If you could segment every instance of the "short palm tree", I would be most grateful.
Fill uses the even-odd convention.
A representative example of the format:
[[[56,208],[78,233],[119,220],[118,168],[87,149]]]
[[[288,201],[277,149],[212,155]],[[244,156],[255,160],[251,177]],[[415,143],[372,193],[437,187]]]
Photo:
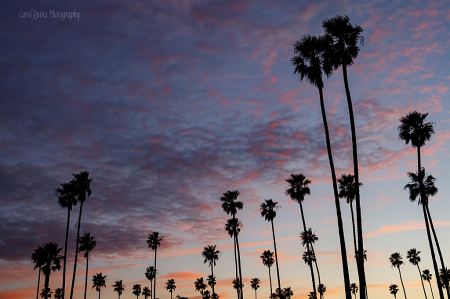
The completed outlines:
[[[265,200],[262,204],[261,202],[260,208],[261,216],[265,218],[265,220],[271,222],[273,237],[274,246],[275,258],[277,273],[278,285],[278,287],[281,291],[280,278],[278,263],[277,254],[276,242],[275,237],[273,220],[276,216],[276,209],[280,208],[281,207],[277,204],[279,203],[270,199],[265,199]]]
[[[44,248],[41,246],[39,246],[32,254],[31,259],[34,264],[35,265],[33,270],[37,268],[39,269],[38,275],[38,279],[37,292],[36,299],[38,299],[39,295],[40,276],[43,264],[44,264],[45,260],[45,255]]]
[[[61,266],[60,264],[63,257],[59,254],[63,248],[58,248],[58,244],[50,242],[42,245],[44,258],[42,266],[42,271],[45,277],[44,290],[43,288],[44,297],[45,299],[50,298],[50,294],[49,281],[51,272],[53,272],[61,270]]]
[[[257,299],[257,290],[260,286],[260,279],[258,278],[253,278],[250,283],[251,283],[251,287],[255,292],[255,299]]]
[[[214,289],[214,285],[215,287],[217,280],[216,282],[216,277],[213,275],[208,275],[207,278],[207,284],[213,289]],[[214,297],[215,293],[214,294],[213,292],[212,297]]]
[[[62,288],[58,288],[55,290],[54,297],[56,299],[62,299],[63,290]]]
[[[169,279],[166,283],[165,288],[169,291],[171,295],[171,299],[172,299],[172,295],[173,291],[177,288],[176,287],[174,279]]]
[[[262,259],[263,265],[268,267],[269,271],[270,292],[271,294],[273,293],[272,286],[271,277],[271,273],[270,268],[273,264],[275,262],[273,257],[274,255],[274,253],[269,250],[265,250],[260,257]]]
[[[240,280],[239,279],[235,279],[232,281],[233,287],[235,290],[239,290],[244,286],[240,284]]]
[[[86,299],[87,282],[88,272],[89,254],[96,246],[96,240],[95,242],[93,235],[91,238],[90,233],[85,233],[84,235],[80,237],[79,244],[80,244],[79,251],[80,252],[84,252],[84,256],[86,259],[86,269],[85,288],[84,299]]]
[[[399,290],[397,285],[395,284],[391,284],[389,287],[390,294],[393,294],[395,299],[396,299],[396,295]]]
[[[355,297],[355,299],[356,299],[356,295],[358,291],[358,287],[356,283],[351,283],[350,288],[352,293]]]
[[[442,284],[444,288],[448,289],[449,288],[450,276],[450,269],[444,268],[446,269],[440,269],[439,280],[440,278],[441,284]]]
[[[310,292],[308,295],[308,299],[316,299],[316,296],[314,292]]]
[[[140,284],[137,284],[133,285],[133,290],[132,294],[138,297],[136,298],[138,299],[139,295],[141,295],[141,286]]]
[[[242,224],[239,220],[238,218],[231,218],[227,220],[227,222],[224,228],[230,236],[231,237],[233,238],[234,242],[234,247],[235,265],[235,269],[236,279],[239,279],[238,271],[237,254],[237,249],[239,245],[238,240],[238,236],[240,232],[243,225]],[[238,298],[240,298],[241,292],[240,293],[241,289],[237,290]]]
[[[144,297],[146,299],[149,297],[151,297],[151,292],[149,288],[148,287],[144,287],[142,293],[142,294]]]
[[[114,285],[111,286],[115,289],[113,290],[118,293],[119,299],[120,299],[120,297],[125,289],[126,286],[124,285],[122,280],[119,280],[115,281]]]
[[[319,92],[322,117],[326,140],[327,150],[331,173],[334,193],[339,236],[341,253],[345,291],[346,295],[346,299],[351,299],[349,272],[348,270],[347,255],[345,244],[345,240],[342,217],[340,208],[334,163],[332,155],[330,139],[323,96],[323,90],[324,86],[322,76],[325,73],[328,77],[332,75],[333,67],[329,56],[330,38],[307,35],[300,40],[294,43],[294,56],[291,61],[295,68],[294,74],[300,74],[300,80],[306,79],[311,84],[318,88]],[[306,230],[306,224],[303,229]],[[314,293],[317,298],[316,292]]]
[[[214,279],[213,266],[217,265],[216,264],[216,262],[219,258],[220,251],[216,250],[216,245],[209,245],[205,247],[202,253],[202,255],[204,258],[204,264],[209,263],[209,265],[211,268],[211,275]],[[214,284],[211,286],[213,295],[213,297],[215,293],[214,288]]]
[[[290,299],[294,294],[291,288],[292,287],[286,287],[288,288],[284,288],[283,291],[283,296],[286,298]]]
[[[312,265],[315,260],[316,260],[315,255],[311,250],[307,249],[303,253],[302,258],[306,265],[307,264],[310,268],[312,281],[314,288],[314,292],[316,295],[315,283],[315,279],[314,277]]]
[[[106,275],[104,276],[103,277],[102,272],[98,273],[97,272],[94,276],[93,274],[93,278],[92,282],[93,282],[92,288],[99,292],[99,299],[100,299],[101,292],[101,288],[104,287],[106,287]]]
[[[417,266],[421,280],[422,285],[425,297],[427,299],[427,297],[423,281],[421,274],[421,270],[420,269],[419,264],[421,260],[420,255],[419,257],[420,251],[417,251],[414,247],[407,252],[407,257],[410,263],[411,263],[416,266]]]
[[[313,245],[318,239],[317,234],[313,233],[312,228],[310,228],[306,231],[304,231],[300,234],[300,238],[302,242],[302,244],[306,249],[310,248],[311,253],[315,256],[315,253]],[[318,275],[319,285],[322,285],[321,280],[317,259],[315,257],[314,261],[316,268],[317,273]],[[321,298],[324,296],[322,295],[319,297]]]
[[[70,299],[74,298],[73,297],[73,293],[75,282],[77,263],[77,258],[79,250],[78,249],[80,233],[81,217],[82,213],[83,205],[86,200],[92,193],[90,186],[93,180],[89,178],[89,172],[83,171],[78,174],[73,174],[74,179],[70,183],[73,189],[73,193],[77,200],[77,202],[80,202],[80,207],[78,223],[76,243],[75,257],[73,275],[71,288]]]
[[[164,237],[165,236],[160,235],[159,232],[154,232],[150,234],[149,235],[147,241],[148,247],[155,251],[154,265],[155,273],[154,277],[153,278],[153,299],[156,299],[156,274],[157,270],[156,263],[157,252],[157,248],[160,247],[162,241]]]
[[[211,294],[209,290],[205,290],[202,296],[203,299],[211,299]]]
[[[146,278],[150,281],[150,293],[153,293],[153,279],[155,279],[156,273],[156,271],[154,267],[152,266],[150,266],[146,268],[146,270],[145,274]],[[150,297],[152,298],[151,295]]]
[[[322,299],[324,296],[325,291],[326,293],[326,286],[324,284],[320,284],[319,283],[318,288],[317,290],[321,297]]]
[[[431,285],[432,275],[428,269],[426,269],[422,271],[422,279],[428,282],[429,282],[430,289],[432,294],[432,298],[434,299],[434,296]]]
[[[207,287],[207,285],[204,281],[203,277],[199,278],[197,278],[197,279],[194,283],[195,287],[195,291],[199,291],[203,298],[203,294]]]
[[[400,266],[404,264],[403,260],[402,262],[402,256],[400,255],[401,254],[397,252],[390,255],[389,260],[390,262],[392,267],[394,267],[398,268],[399,273],[402,285],[404,291],[405,299],[407,298],[406,295],[406,293],[402,278],[400,268]]]

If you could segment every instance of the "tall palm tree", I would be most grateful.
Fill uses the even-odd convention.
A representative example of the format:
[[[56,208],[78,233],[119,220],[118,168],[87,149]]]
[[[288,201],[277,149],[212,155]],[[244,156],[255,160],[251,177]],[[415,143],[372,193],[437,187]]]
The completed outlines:
[[[363,252],[363,245],[362,222],[359,186],[359,176],[357,150],[356,133],[352,101],[350,93],[347,75],[347,67],[352,65],[359,52],[358,42],[364,43],[364,37],[360,36],[363,30],[360,26],[351,24],[348,16],[341,16],[337,15],[336,17],[329,19],[323,21],[322,26],[328,39],[331,43],[330,52],[330,57],[332,58],[333,70],[342,66],[344,81],[349,113],[352,136],[352,148],[354,172],[355,177],[356,205],[358,240],[358,248]],[[364,267],[364,263],[362,255],[357,255],[357,264],[360,286],[362,290],[366,290],[366,283]],[[365,292],[360,292],[360,299],[366,298]]]
[[[307,231],[303,231],[300,235],[300,238],[302,242],[302,245],[308,250],[309,246],[312,249],[310,250],[314,257],[315,257],[315,252],[313,246],[313,245],[318,239],[317,234],[313,233],[311,228],[310,227]],[[314,258],[314,262],[316,266],[316,270],[318,275],[319,285],[322,285],[321,280],[320,274],[317,262],[317,258]],[[323,295],[321,294],[320,298],[323,298]]]
[[[405,299],[407,298],[406,295],[406,293],[402,278],[400,268],[400,266],[404,264],[404,263],[400,254],[400,253],[397,252],[390,255],[389,260],[390,262],[392,267],[397,267],[398,269],[402,285],[404,291]]]
[[[64,250],[63,273],[62,299],[64,299],[65,295],[65,286],[66,278],[65,280],[66,268],[66,262],[68,242],[68,237],[70,218],[70,214],[74,205],[78,204],[75,195],[73,182],[68,182],[66,183],[62,183],[60,188],[56,189],[55,191],[58,198],[58,203],[62,208],[66,208],[68,212],[66,229],[65,244]]]
[[[411,143],[412,147],[417,148],[418,165],[417,172],[419,176],[419,189],[420,199],[419,203],[422,203],[422,207],[430,250],[436,277],[439,275],[430,229],[430,223],[429,219],[431,219],[429,212],[427,212],[428,201],[426,197],[423,182],[425,171],[423,171],[423,177],[421,174],[422,169],[421,160],[421,153],[420,149],[430,140],[435,131],[432,122],[424,122],[429,113],[424,113],[424,114],[414,111],[399,119],[401,123],[398,128],[398,135],[399,139],[405,141],[406,144]],[[440,299],[444,299],[442,286],[438,278],[437,281]],[[435,234],[435,243],[438,248],[438,252],[440,252],[439,242]],[[442,254],[440,254],[442,268],[445,268],[444,264]],[[450,294],[447,289],[447,295],[450,299]]]
[[[155,251],[154,266],[155,271],[154,275],[153,284],[153,298],[156,299],[156,274],[157,270],[156,263],[157,252],[157,248],[161,246],[161,243],[164,237],[164,236],[159,234],[159,232],[154,232],[150,234],[149,235],[147,241],[148,247]]]
[[[427,269],[426,269],[422,271],[422,279],[428,282],[429,282],[430,289],[432,294],[432,298],[434,299],[434,296],[431,285],[432,273]]]
[[[286,287],[288,288],[284,288],[283,291],[283,296],[286,298],[290,299],[293,294],[294,294],[291,288],[292,287]]]
[[[197,279],[194,283],[195,287],[195,291],[199,291],[203,298],[203,294],[206,288],[207,288],[207,283],[206,285],[202,276],[201,278],[197,278]]]
[[[174,279],[169,279],[166,283],[166,284],[165,288],[169,291],[171,295],[171,299],[172,299],[172,295],[173,291],[177,288],[176,287]]]
[[[231,237],[233,238],[234,242],[234,246],[235,266],[235,271],[236,279],[239,279],[238,271],[237,254],[237,247],[238,243],[237,242],[238,238],[237,238],[240,232],[243,225],[242,224],[239,220],[238,218],[231,218],[227,220],[227,222],[224,228],[230,236]],[[238,299],[240,298],[240,296],[241,292],[240,288],[238,291],[237,289]]]
[[[99,292],[99,299],[100,299],[101,292],[101,288],[104,287],[106,287],[106,275],[104,276],[103,277],[102,272],[98,273],[97,272],[94,276],[93,274],[93,278],[92,282],[93,282],[92,288]]]
[[[407,257],[410,263],[411,263],[416,266],[417,266],[421,280],[422,285],[425,297],[425,299],[427,299],[427,297],[423,281],[421,274],[421,270],[420,269],[419,264],[421,260],[420,255],[419,257],[420,251],[417,251],[414,247],[407,252]]]
[[[156,275],[156,271],[154,267],[152,266],[150,266],[146,268],[146,270],[145,274],[146,278],[150,281],[150,287],[151,285],[150,292],[153,293],[153,279],[154,279]]]
[[[74,179],[70,183],[73,189],[73,193],[77,200],[77,202],[81,202],[80,207],[78,223],[77,234],[75,255],[74,268],[71,288],[70,299],[74,298],[73,297],[73,293],[75,282],[77,262],[78,251],[80,226],[81,222],[81,219],[83,204],[86,200],[92,193],[90,186],[93,180],[89,178],[89,172],[83,171],[78,174],[73,174]]]
[[[294,74],[300,74],[300,80],[306,79],[310,83],[318,88],[319,92],[321,109],[327,147],[328,156],[332,178],[338,226],[343,272],[346,299],[351,299],[350,284],[344,233],[336,180],[336,176],[332,154],[328,127],[323,97],[323,90],[324,86],[321,74],[325,73],[328,77],[332,75],[332,65],[330,59],[326,53],[330,45],[329,38],[306,35],[299,41],[294,44],[294,57],[290,60],[295,67]]]
[[[257,299],[257,290],[260,286],[260,279],[258,278],[254,278],[250,281],[252,289],[255,291],[255,299]]]
[[[231,215],[234,220],[238,211],[243,209],[244,205],[243,201],[238,201],[237,199],[240,193],[237,189],[233,191],[228,191],[222,194],[220,198],[222,205],[223,209],[227,215]],[[240,251],[238,239],[238,234],[234,234],[235,246],[235,261],[237,252],[237,262],[239,270],[239,278],[241,286],[242,284],[242,270],[240,256]],[[243,291],[241,287],[240,294],[240,298],[243,299]],[[213,294],[214,296],[214,291]]]
[[[214,278],[213,267],[214,266],[216,265],[216,262],[219,258],[220,251],[216,250],[216,245],[207,245],[209,246],[205,246],[203,252],[202,251],[202,255],[204,258],[204,264],[209,263],[209,265],[211,268],[211,273],[212,278]],[[213,297],[215,293],[214,288],[214,284],[210,287],[212,288],[213,295]]]
[[[269,250],[265,250],[260,257],[262,259],[263,265],[268,267],[269,271],[270,290],[271,295],[273,292],[272,288],[271,273],[270,268],[274,263],[275,262],[273,257],[274,255],[274,253]]]
[[[356,299],[356,295],[358,291],[358,287],[356,283],[351,283],[350,288],[352,293],[355,297],[355,299]]]
[[[399,290],[397,285],[395,284],[391,284],[389,287],[390,294],[393,294],[395,299],[396,299],[396,295]]]
[[[63,257],[59,254],[63,248],[58,248],[58,244],[50,242],[42,245],[44,258],[43,257],[42,271],[45,277],[44,289],[43,291],[45,299],[50,298],[49,280],[51,272],[53,272],[61,270],[61,266],[60,264]]]
[[[133,294],[138,297],[136,298],[138,299],[139,295],[141,295],[141,286],[140,284],[136,284],[134,285],[133,286],[133,290],[132,294]]]
[[[89,253],[96,247],[96,240],[95,242],[93,235],[91,238],[90,233],[85,233],[84,235],[80,237],[79,242],[80,246],[79,248],[79,252],[84,252],[84,256],[86,259],[86,269],[85,288],[84,299],[86,299],[87,282],[88,272]]]
[[[142,294],[144,297],[146,299],[151,296],[151,292],[149,288],[148,287],[144,287],[142,293]]]
[[[40,276],[42,268],[43,264],[44,266],[45,259],[45,255],[44,248],[41,246],[38,247],[38,248],[33,251],[31,258],[32,261],[35,265],[33,269],[33,270],[37,268],[39,269],[38,275],[38,279],[37,292],[36,299],[38,299],[39,295]]]
[[[311,273],[312,283],[314,287],[314,292],[317,299],[317,295],[315,287],[315,279],[313,271],[312,263],[316,261],[315,255],[311,250],[307,249],[303,253],[302,259],[304,260],[305,264],[307,264],[310,268]]]
[[[271,222],[272,228],[274,246],[275,258],[277,273],[278,283],[278,287],[281,291],[280,278],[277,255],[276,241],[275,237],[273,220],[276,216],[276,209],[281,208],[278,204],[278,202],[274,201],[271,199],[265,199],[265,200],[262,204],[261,202],[260,208],[261,216],[265,218],[265,220]]]
[[[115,281],[114,285],[111,286],[115,289],[113,290],[118,293],[119,299],[120,299],[120,297],[125,289],[126,286],[124,285],[122,280],[119,280]]]

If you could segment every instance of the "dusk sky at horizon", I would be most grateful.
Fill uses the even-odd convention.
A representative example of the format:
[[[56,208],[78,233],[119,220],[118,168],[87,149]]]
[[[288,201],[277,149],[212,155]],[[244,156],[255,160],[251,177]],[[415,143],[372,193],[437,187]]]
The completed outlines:
[[[408,171],[417,171],[417,151],[397,138],[399,119],[414,110],[429,114],[426,121],[435,122],[435,134],[422,150],[424,168],[435,177],[438,194],[430,199],[430,209],[445,260],[450,263],[449,217],[450,121],[449,83],[450,3],[439,1],[226,1],[222,0],[108,1],[16,1],[4,2],[0,15],[0,299],[35,299],[38,273],[30,259],[34,248],[51,241],[64,247],[67,211],[58,206],[55,189],[81,171],[88,171],[93,179],[92,194],[83,206],[80,234],[91,232],[98,244],[90,254],[87,298],[97,298],[98,294],[92,287],[92,275],[102,272],[108,279],[100,298],[118,298],[111,285],[121,278],[126,286],[122,299],[133,299],[132,285],[151,286],[144,275],[146,267],[153,265],[154,252],[146,247],[147,235],[156,230],[165,236],[158,254],[157,299],[171,298],[164,285],[168,279],[176,279],[175,295],[201,299],[193,281],[211,274],[201,255],[204,245],[216,245],[222,253],[213,271],[218,281],[216,291],[222,299],[235,299],[233,242],[224,229],[227,218],[221,207],[220,196],[228,190],[239,190],[245,208],[236,215],[244,224],[239,236],[245,298],[255,298],[249,281],[256,276],[262,280],[257,298],[269,298],[268,270],[261,262],[262,251],[273,248],[271,225],[260,216],[259,205],[270,197],[281,206],[274,221],[282,288],[290,286],[294,292],[292,299],[305,299],[312,289],[309,268],[302,260],[303,249],[300,242],[301,220],[299,205],[284,194],[289,175],[303,173],[311,182],[311,195],[304,200],[305,222],[319,236],[315,248],[322,281],[327,287],[326,299],[344,298],[344,286],[333,191],[317,88],[298,78],[291,63],[294,42],[306,34],[323,35],[322,21],[337,15],[349,15],[351,23],[363,27],[364,43],[348,74],[355,115],[360,176],[364,242],[367,251],[366,274],[370,299],[393,298],[388,289],[390,284],[401,285],[397,269],[390,268],[389,256],[396,251],[403,255],[402,275],[408,299],[424,298],[417,268],[406,260],[406,251],[413,247],[421,251],[421,270],[431,269],[433,293],[438,295],[421,207],[410,202],[405,187]],[[329,78],[324,77],[324,97],[337,176],[353,172],[350,125],[341,67]],[[341,200],[351,282],[357,282],[349,204]],[[79,206],[71,213],[65,295],[70,292]],[[85,258],[79,254],[74,298],[84,298]],[[48,11],[79,12],[79,19],[54,19]],[[62,270],[50,275],[50,289],[62,287]],[[27,18],[25,12],[41,11],[41,18]],[[272,281],[276,285],[276,268],[271,267]]]

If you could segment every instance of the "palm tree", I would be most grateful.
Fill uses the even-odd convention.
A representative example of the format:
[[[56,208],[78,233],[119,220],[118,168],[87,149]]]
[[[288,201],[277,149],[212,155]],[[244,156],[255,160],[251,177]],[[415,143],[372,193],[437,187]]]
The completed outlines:
[[[356,299],[356,294],[358,291],[358,287],[356,283],[351,283],[350,288],[352,293],[355,297],[355,299]]]
[[[337,187],[335,169],[331,150],[331,146],[324,102],[323,97],[323,89],[324,85],[322,79],[323,72],[329,77],[332,73],[332,66],[326,53],[330,44],[328,38],[306,35],[299,41],[294,44],[294,57],[290,60],[295,67],[294,74],[300,74],[300,80],[306,79],[310,83],[318,88],[319,92],[321,109],[327,147],[328,156],[332,178],[335,201],[339,235],[343,272],[346,299],[351,299],[350,284],[344,233]],[[306,230],[306,224],[303,229]]]
[[[390,294],[393,294],[395,299],[396,299],[396,295],[399,290],[397,285],[395,284],[391,284],[389,287]]]
[[[316,299],[316,294],[314,292],[310,292],[308,295],[308,299]]]
[[[204,248],[202,255],[204,258],[204,264],[209,263],[209,266],[210,264],[212,274],[211,275],[213,279],[214,277],[213,270],[213,266],[217,265],[216,264],[216,262],[219,258],[220,251],[216,250],[216,245],[209,245],[205,247]],[[213,295],[213,297],[215,293],[214,288],[214,284],[210,287],[212,288]]]
[[[440,274],[439,278],[443,287],[447,289],[449,288],[450,274],[450,269],[444,268],[446,269],[440,269]]]
[[[203,298],[203,294],[206,288],[207,288],[207,283],[206,285],[202,276],[201,278],[197,278],[197,279],[194,283],[195,287],[195,291],[199,291]]]
[[[62,288],[58,288],[55,290],[54,297],[56,299],[62,299],[63,294],[63,290]]]
[[[147,241],[148,247],[155,251],[154,265],[155,273],[154,271],[153,284],[153,298],[156,299],[156,274],[157,270],[156,266],[157,248],[160,247],[162,241],[164,237],[163,235],[159,235],[159,232],[154,232],[150,234],[149,235]]]
[[[64,256],[58,255],[63,248],[58,248],[58,244],[50,242],[42,245],[43,251],[43,263],[41,267],[43,273],[45,277],[44,290],[43,288],[44,297],[45,299],[50,298],[51,293],[49,287],[49,282],[51,271],[55,272],[61,270],[61,266],[60,263]]]
[[[39,246],[32,254],[31,259],[32,261],[35,265],[33,270],[37,268],[39,269],[38,275],[38,279],[37,292],[36,299],[38,299],[39,295],[40,276],[43,264],[44,264],[45,260],[45,255],[44,248],[41,246]]]
[[[125,289],[125,285],[123,284],[122,280],[117,280],[119,281],[115,281],[114,285],[111,286],[114,287],[114,291],[118,293],[119,299],[120,299],[120,297]]]
[[[311,250],[311,253],[315,256],[313,245],[318,239],[317,234],[313,233],[311,228],[310,227],[307,231],[303,231],[300,235],[300,239],[302,240],[302,245],[308,249],[310,246]],[[320,275],[319,269],[318,267],[317,260],[315,257],[314,261],[318,275],[319,285],[322,285]],[[321,294],[320,298],[324,297]]]
[[[141,293],[141,286],[140,284],[136,284],[134,285],[133,286],[133,290],[132,294],[134,294],[138,298]]]
[[[71,288],[70,299],[74,298],[73,297],[73,293],[75,282],[77,262],[78,251],[80,226],[81,222],[81,219],[83,204],[86,200],[92,193],[90,185],[94,179],[89,179],[89,172],[84,171],[77,174],[73,174],[74,179],[70,183],[73,189],[73,193],[77,200],[77,201],[81,203],[80,206],[79,216],[78,223],[76,245],[75,255],[74,268]]]
[[[237,238],[240,232],[243,225],[242,224],[239,220],[238,218],[231,218],[227,220],[227,222],[224,228],[230,236],[231,237],[233,238],[234,242],[234,249],[235,263],[236,279],[239,279],[238,271],[237,256],[237,251],[236,253],[238,243],[237,242],[238,238]],[[241,289],[237,290],[238,298],[240,298],[240,290]]]
[[[40,295],[42,299],[43,298],[51,298],[52,293],[50,288],[43,288]]]
[[[411,143],[412,147],[417,148],[418,166],[417,174],[419,175],[419,191],[420,197],[419,204],[422,203],[422,207],[431,254],[436,277],[440,276],[439,275],[436,259],[430,231],[430,223],[433,229],[434,227],[431,222],[431,216],[429,212],[427,199],[424,188],[423,180],[425,173],[423,169],[423,177],[421,173],[422,169],[421,162],[421,153],[420,149],[429,141],[434,133],[433,123],[429,122],[424,122],[429,113],[424,114],[414,111],[399,119],[401,123],[398,128],[398,135],[399,139],[405,141],[406,144]],[[438,240],[436,234],[434,234],[436,245],[441,261],[442,268],[445,268]],[[444,299],[443,291],[439,279],[437,279],[438,288],[441,299]],[[450,294],[447,288],[447,295],[450,299]]]
[[[253,278],[250,283],[252,288],[255,292],[255,299],[257,299],[257,290],[260,286],[260,279],[258,278]]]
[[[389,260],[390,262],[392,267],[397,267],[398,269],[402,285],[404,291],[405,299],[407,298],[406,295],[406,293],[402,278],[400,268],[401,265],[403,265],[402,257],[401,257],[400,253],[397,252],[390,255]]]
[[[326,286],[322,284],[319,284],[318,286],[318,290],[317,290],[321,297],[323,298],[325,296],[323,296],[326,291]]]
[[[203,299],[210,299],[211,297],[210,291],[209,290],[205,290],[202,296]]]
[[[151,292],[149,288],[148,287],[144,287],[142,293],[142,294],[144,297],[146,299],[149,297],[151,297]]]
[[[176,287],[174,279],[169,279],[166,283],[165,289],[166,288],[171,294],[171,299],[172,299],[172,295],[173,291],[177,288]]]
[[[427,269],[426,269],[422,271],[422,279],[428,282],[429,282],[430,289],[432,294],[432,298],[434,299],[434,296],[431,285],[432,273]]]
[[[104,276],[103,277],[102,272],[98,273],[97,272],[94,276],[93,274],[93,283],[92,288],[99,292],[99,299],[100,299],[101,292],[101,288],[104,287],[106,287],[106,275]]]
[[[262,204],[261,202],[260,208],[261,216],[265,218],[266,221],[270,221],[272,226],[273,240],[274,244],[275,258],[277,273],[278,283],[278,287],[281,291],[280,281],[280,278],[279,271],[277,255],[276,242],[275,237],[273,220],[276,216],[276,209],[280,208],[280,206],[278,206],[278,202],[274,201],[271,199],[265,199],[265,200]]]
[[[294,294],[291,288],[292,287],[286,287],[288,288],[284,288],[283,291],[283,296],[286,298],[290,299],[293,294]]]
[[[243,201],[238,201],[237,199],[240,193],[237,189],[233,191],[228,191],[222,194],[220,199],[222,203],[222,207],[227,215],[231,215],[234,220],[238,210],[242,210],[244,205]],[[237,264],[239,269],[239,277],[240,283],[242,286],[242,272],[240,256],[240,251],[238,239],[238,234],[234,234],[235,248],[235,261],[237,260]],[[243,291],[241,288],[240,293],[240,298],[243,299]],[[237,254],[237,259],[236,258]],[[214,291],[213,294],[214,296]]]
[[[93,250],[96,246],[96,240],[95,242],[93,235],[91,238],[90,233],[85,233],[79,240],[80,247],[79,248],[79,252],[84,252],[84,256],[86,259],[86,269],[85,288],[84,299],[86,299],[87,282],[88,272],[89,252]]]
[[[213,275],[208,275],[207,278],[207,282],[209,286],[213,289],[214,289],[214,287],[216,284],[216,277]],[[214,298],[215,293],[213,293],[212,295]]]
[[[145,274],[146,278],[150,281],[150,287],[151,285],[150,292],[153,293],[153,279],[154,279],[156,275],[156,271],[154,267],[152,266],[150,266],[146,268],[146,270]]]
[[[237,290],[237,291],[241,289],[242,286],[243,288],[243,285],[241,285],[239,279],[235,279],[232,281],[233,287],[233,288]]]
[[[356,185],[355,186],[358,241],[358,247],[363,253],[363,244],[362,223],[360,199],[359,184],[359,176],[357,150],[356,133],[355,125],[352,102],[349,87],[347,75],[347,67],[352,65],[359,52],[358,42],[364,43],[364,39],[361,35],[363,30],[360,26],[351,24],[348,16],[341,16],[337,16],[323,21],[322,26],[328,39],[331,43],[329,55],[331,57],[334,71],[342,65],[344,82],[348,106],[352,136],[352,147],[354,172]],[[363,257],[357,254],[357,264],[360,286],[362,290],[366,290],[366,283]],[[361,299],[365,298],[365,292],[360,292]]]
[[[419,257],[420,251],[417,251],[414,247],[407,252],[407,257],[410,263],[411,263],[416,266],[417,266],[421,280],[422,285],[425,297],[427,299],[427,297],[423,281],[421,274],[421,269],[420,271],[419,263],[421,260],[420,255]]]
[[[269,250],[265,250],[260,257],[262,259],[263,265],[268,267],[269,271],[270,290],[271,295],[273,293],[272,288],[271,275],[270,268],[273,264],[274,263],[274,259],[273,257],[274,253]]]
[[[302,260],[303,259],[305,263],[306,264],[310,267],[312,282],[312,283],[314,287],[314,293],[317,294],[316,292],[315,285],[315,279],[313,271],[312,264],[316,260],[315,255],[311,250],[307,249],[305,250],[307,251],[303,252]]]
[[[62,208],[66,208],[68,212],[66,230],[65,244],[64,251],[63,274],[62,298],[64,299],[65,293],[65,286],[66,278],[65,280],[66,268],[67,247],[68,241],[68,235],[70,219],[70,214],[72,210],[73,206],[77,205],[77,200],[74,194],[74,190],[73,186],[74,186],[72,182],[67,182],[69,183],[64,183],[60,184],[61,188],[56,189],[55,191],[58,197],[58,203]]]

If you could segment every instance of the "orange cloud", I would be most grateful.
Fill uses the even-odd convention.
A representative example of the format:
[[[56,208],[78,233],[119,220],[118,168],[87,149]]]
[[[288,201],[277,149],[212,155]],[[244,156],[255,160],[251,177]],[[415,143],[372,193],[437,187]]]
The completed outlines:
[[[364,236],[368,238],[376,236],[388,234],[398,232],[414,230],[421,229],[425,229],[425,225],[423,221],[408,221],[397,225],[385,226],[382,227],[378,230],[374,232],[369,233]],[[434,221],[433,223],[435,227],[446,226],[450,226],[450,221]]]

